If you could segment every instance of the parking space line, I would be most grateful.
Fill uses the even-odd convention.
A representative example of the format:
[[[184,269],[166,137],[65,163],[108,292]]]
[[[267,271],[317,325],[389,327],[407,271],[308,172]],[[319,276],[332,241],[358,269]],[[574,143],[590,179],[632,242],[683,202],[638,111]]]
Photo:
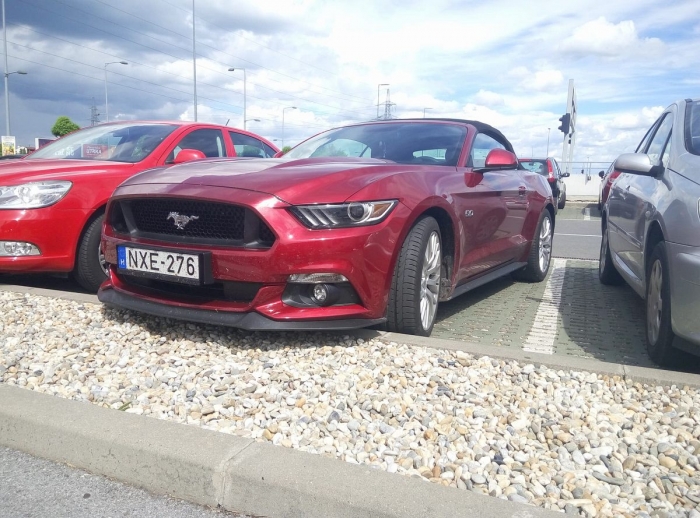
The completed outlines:
[[[530,331],[523,345],[523,351],[550,354],[554,354],[554,344],[558,327],[558,323],[567,259],[555,258],[552,264],[552,270],[539,305]]]
[[[584,215],[583,219],[586,220],[591,220],[590,207],[588,207],[584,209]]]

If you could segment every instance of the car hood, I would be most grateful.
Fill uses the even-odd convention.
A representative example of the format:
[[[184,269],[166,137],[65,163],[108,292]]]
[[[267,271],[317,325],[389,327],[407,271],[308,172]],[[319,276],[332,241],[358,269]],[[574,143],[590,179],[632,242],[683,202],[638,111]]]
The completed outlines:
[[[16,160],[0,161],[0,185],[14,185],[25,182],[63,179],[71,180],[84,175],[91,175],[122,170],[126,172],[135,169],[137,164],[107,161],[62,159],[22,159]]]
[[[231,188],[247,190],[269,194],[291,204],[341,202],[367,185],[377,180],[417,166],[404,166],[388,160],[376,159],[330,157],[293,160],[284,158],[272,159],[236,159],[199,161],[166,168],[154,169],[135,176],[124,182],[121,186],[128,186],[161,184],[209,186],[215,188]]]

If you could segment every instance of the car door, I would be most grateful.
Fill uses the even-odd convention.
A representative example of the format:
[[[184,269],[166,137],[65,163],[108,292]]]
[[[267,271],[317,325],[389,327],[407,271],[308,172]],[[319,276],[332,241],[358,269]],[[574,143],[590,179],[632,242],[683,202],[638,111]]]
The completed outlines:
[[[517,169],[483,172],[475,172],[475,168],[483,167],[487,153],[493,149],[506,149],[505,145],[492,136],[480,132],[474,138],[465,166],[458,169],[461,184],[454,194],[455,207],[461,223],[460,243],[462,253],[457,278],[459,282],[488,271],[513,259],[516,253],[518,239],[521,235],[527,208],[527,190],[520,174]]]
[[[173,162],[178,153],[183,149],[193,149],[201,151],[208,158],[228,156],[223,131],[217,128],[197,128],[186,133],[177,140],[175,144],[170,147],[166,156],[165,164],[169,164]]]
[[[643,250],[647,219],[655,209],[652,202],[652,198],[659,184],[658,180],[652,177],[622,173],[614,183],[610,195],[610,249],[615,252],[627,274],[632,276],[633,280],[642,283],[646,276]],[[646,153],[654,163],[660,163],[671,134],[675,115],[670,111],[663,114],[656,125],[656,128],[642,144],[637,152]]]
[[[231,130],[229,134],[235,150],[235,156],[242,157],[265,158],[271,158],[275,153],[273,149],[266,145],[260,140],[251,136]]]

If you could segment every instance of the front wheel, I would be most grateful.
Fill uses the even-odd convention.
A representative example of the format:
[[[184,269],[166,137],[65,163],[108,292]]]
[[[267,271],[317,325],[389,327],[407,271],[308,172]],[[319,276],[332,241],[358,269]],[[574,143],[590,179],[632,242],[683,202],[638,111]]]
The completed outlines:
[[[647,350],[651,359],[660,366],[676,367],[682,365],[687,354],[673,347],[674,334],[671,323],[670,284],[668,261],[664,242],[662,241],[655,246],[649,260],[647,275],[646,298]]]
[[[81,239],[78,249],[75,268],[73,272],[73,277],[85,290],[96,293],[102,283],[107,277],[107,266],[101,248],[101,230],[104,219],[104,215],[100,215],[91,221],[88,225]]]
[[[552,218],[549,211],[546,208],[542,213],[535,233],[532,242],[527,264],[524,268],[513,273],[513,277],[517,280],[528,282],[541,282],[546,276],[548,272],[551,260],[553,237],[553,229]]]
[[[435,219],[431,217],[425,217],[416,222],[403,243],[393,275],[387,311],[387,329],[393,331],[422,336],[430,336],[435,322],[442,275],[442,254],[440,229]]]
[[[558,203],[558,209],[564,209],[566,202],[566,192],[564,191],[560,191],[560,193]]]
[[[599,259],[599,279],[602,284],[607,285],[617,285],[621,283],[622,279],[619,273],[616,269],[613,263],[609,243],[609,231],[606,223],[603,229]]]

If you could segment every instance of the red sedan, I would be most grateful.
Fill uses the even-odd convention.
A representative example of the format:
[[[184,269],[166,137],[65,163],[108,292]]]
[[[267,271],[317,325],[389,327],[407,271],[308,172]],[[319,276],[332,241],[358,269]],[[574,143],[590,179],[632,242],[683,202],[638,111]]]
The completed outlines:
[[[103,303],[156,315],[250,329],[348,329],[385,323],[390,330],[423,335],[431,334],[439,303],[508,273],[528,281],[543,281],[549,268],[555,212],[551,191],[545,177],[522,169],[508,140],[495,128],[475,121],[419,119],[367,123],[326,131],[302,143],[281,158],[269,160],[199,162],[148,172],[126,181],[115,192],[108,206],[102,241],[110,275],[97,294]]]
[[[107,200],[118,185],[135,174],[154,167],[180,163],[197,158],[245,156],[267,157],[275,154],[277,149],[273,144],[253,134],[224,126],[181,122],[127,122],[105,124],[80,130],[51,143],[21,160],[9,160],[0,162],[0,273],[53,272],[70,272],[85,289],[95,292],[106,277],[106,267],[100,249],[100,234]]]

